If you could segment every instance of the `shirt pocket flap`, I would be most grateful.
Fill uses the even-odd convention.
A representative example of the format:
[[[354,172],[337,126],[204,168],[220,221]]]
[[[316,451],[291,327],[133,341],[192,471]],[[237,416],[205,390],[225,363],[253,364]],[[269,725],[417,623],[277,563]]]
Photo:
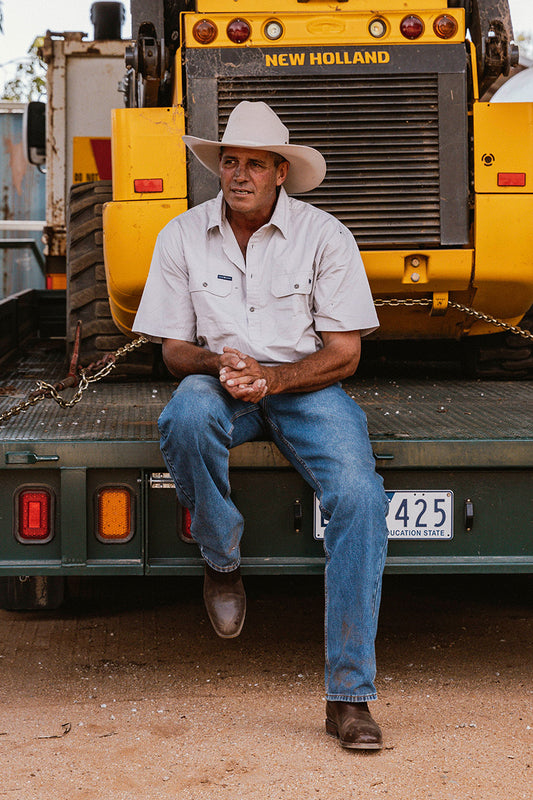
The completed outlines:
[[[307,272],[288,274],[278,274],[273,276],[272,281],[272,294],[276,297],[282,297],[297,294],[302,294],[306,295],[311,293],[313,276],[311,272]]]
[[[225,278],[221,278],[214,276],[190,276],[189,281],[189,292],[206,292],[210,294],[222,297],[226,296],[231,292],[233,284],[232,279]]]

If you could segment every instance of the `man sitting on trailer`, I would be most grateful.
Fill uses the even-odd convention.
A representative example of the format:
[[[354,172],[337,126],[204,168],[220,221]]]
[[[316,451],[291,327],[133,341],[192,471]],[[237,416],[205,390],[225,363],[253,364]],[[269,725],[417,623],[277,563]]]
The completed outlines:
[[[361,336],[373,331],[378,324],[360,254],[351,232],[331,215],[286,194],[310,191],[321,183],[327,170],[322,155],[312,148],[289,144],[289,132],[275,113],[263,102],[241,102],[231,113],[221,143],[186,135],[183,140],[201,162],[221,179],[220,195],[176,217],[160,232],[133,330],[162,341],[164,360],[171,373],[182,380],[160,417],[161,449],[181,504],[190,509],[192,534],[205,560],[204,601],[215,632],[224,639],[238,636],[244,623],[246,600],[239,565],[243,518],[230,498],[229,449],[256,438],[270,438],[316,493],[325,518],[326,594],[326,730],[349,749],[381,749],[382,734],[366,703],[376,698],[374,646],[387,541],[386,500],[381,478],[377,475],[364,414],[338,383],[355,372],[360,358]]]

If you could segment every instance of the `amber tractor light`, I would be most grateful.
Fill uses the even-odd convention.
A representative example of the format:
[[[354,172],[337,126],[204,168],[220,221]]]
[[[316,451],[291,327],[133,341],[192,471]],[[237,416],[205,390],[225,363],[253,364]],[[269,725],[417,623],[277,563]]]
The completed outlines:
[[[204,45],[212,43],[216,38],[218,34],[218,30],[215,24],[210,19],[202,19],[195,23],[193,30],[193,36],[195,40]]]
[[[406,38],[410,40],[414,40],[420,37],[424,31],[424,23],[417,15],[409,15],[402,20],[400,24],[400,33]]]
[[[275,20],[269,20],[265,25],[264,31],[266,38],[267,38],[273,41],[278,40],[283,34],[283,26],[279,21]]]
[[[96,531],[97,538],[101,541],[108,543],[129,541],[132,537],[134,532],[134,510],[132,493],[128,487],[114,486],[103,487],[97,492],[96,503],[97,518]]]
[[[387,24],[384,19],[378,18],[374,18],[370,23],[368,29],[372,37],[377,38],[382,38],[387,32]]]
[[[49,542],[54,536],[53,520],[53,494],[49,489],[42,487],[33,487],[19,491],[15,499],[16,507],[15,537],[22,543],[43,544]]]
[[[234,43],[241,44],[248,40],[251,34],[251,28],[248,22],[241,18],[236,18],[229,23],[226,30],[228,38]]]
[[[440,15],[435,21],[433,25],[433,30],[438,37],[444,39],[450,39],[458,32],[458,23],[454,18],[448,15]]]

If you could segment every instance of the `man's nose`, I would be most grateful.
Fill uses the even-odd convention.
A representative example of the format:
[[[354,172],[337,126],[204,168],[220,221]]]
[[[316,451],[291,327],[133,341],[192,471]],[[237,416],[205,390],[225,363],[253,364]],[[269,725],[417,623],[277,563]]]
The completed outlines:
[[[234,176],[236,179],[245,180],[248,178],[248,172],[246,164],[241,164],[237,164],[234,172]]]

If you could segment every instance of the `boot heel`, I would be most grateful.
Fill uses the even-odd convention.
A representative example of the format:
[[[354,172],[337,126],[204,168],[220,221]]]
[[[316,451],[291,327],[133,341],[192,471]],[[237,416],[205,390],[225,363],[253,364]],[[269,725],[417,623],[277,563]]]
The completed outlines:
[[[326,732],[327,734],[335,738],[338,738],[338,733],[337,726],[333,722],[328,719],[327,718],[325,722]]]

